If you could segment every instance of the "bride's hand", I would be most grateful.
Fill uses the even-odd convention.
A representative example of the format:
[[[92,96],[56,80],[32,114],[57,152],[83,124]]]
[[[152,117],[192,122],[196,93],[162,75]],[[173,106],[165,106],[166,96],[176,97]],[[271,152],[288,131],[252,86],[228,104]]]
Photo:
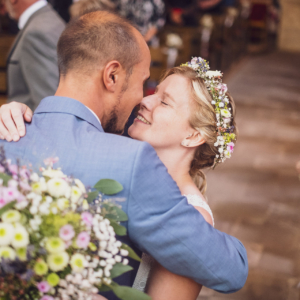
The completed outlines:
[[[9,103],[11,104],[6,104],[1,106],[0,111],[0,139],[5,139],[10,142],[11,141],[17,141],[25,135],[26,131],[24,121],[29,122],[31,121],[33,113],[29,107],[22,103],[14,102]]]

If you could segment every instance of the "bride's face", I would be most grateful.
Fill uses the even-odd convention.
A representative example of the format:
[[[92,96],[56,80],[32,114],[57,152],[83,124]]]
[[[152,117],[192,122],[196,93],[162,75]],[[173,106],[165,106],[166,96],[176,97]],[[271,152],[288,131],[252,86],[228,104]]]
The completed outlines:
[[[189,118],[191,113],[190,88],[187,79],[179,75],[174,74],[167,77],[157,88],[155,94],[144,98],[141,103],[140,109],[138,115],[133,124],[129,129],[128,133],[132,138],[150,143],[155,149],[164,148],[169,148],[180,147],[181,142],[191,133],[191,128],[189,122]]]

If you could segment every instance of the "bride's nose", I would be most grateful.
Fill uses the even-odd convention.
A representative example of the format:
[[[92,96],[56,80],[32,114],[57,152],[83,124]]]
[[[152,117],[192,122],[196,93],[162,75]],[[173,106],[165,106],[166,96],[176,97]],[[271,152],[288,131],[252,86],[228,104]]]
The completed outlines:
[[[141,108],[143,108],[149,111],[152,111],[157,105],[159,103],[158,98],[156,94],[155,94],[148,96],[143,98],[143,99],[140,104],[141,106]]]

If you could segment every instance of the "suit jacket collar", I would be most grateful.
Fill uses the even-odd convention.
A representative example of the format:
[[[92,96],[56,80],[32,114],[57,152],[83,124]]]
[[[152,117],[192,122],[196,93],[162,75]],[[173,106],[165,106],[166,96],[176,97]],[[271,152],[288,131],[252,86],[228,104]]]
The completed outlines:
[[[104,132],[103,128],[97,119],[93,114],[85,105],[78,101],[74,99],[66,97],[55,96],[51,96],[43,99],[33,114],[46,113],[55,113],[70,114],[75,116],[87,122],[92,125],[100,131]]]
[[[37,11],[30,17],[22,30],[20,30],[9,52],[7,59],[7,64],[8,64],[14,51],[16,48],[23,34],[30,23],[35,17],[41,13],[46,12],[51,10],[52,8],[48,3],[47,5],[43,7]]]

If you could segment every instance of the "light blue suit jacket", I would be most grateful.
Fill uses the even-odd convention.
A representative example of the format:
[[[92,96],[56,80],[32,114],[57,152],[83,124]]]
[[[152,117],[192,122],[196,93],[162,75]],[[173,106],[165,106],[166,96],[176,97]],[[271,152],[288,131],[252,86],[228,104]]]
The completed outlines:
[[[99,180],[103,178],[112,178],[122,183],[124,189],[118,196],[127,198],[122,204],[124,210],[128,215],[129,221],[124,224],[128,230],[128,236],[123,241],[136,249],[149,253],[161,264],[172,272],[189,277],[208,287],[224,293],[234,292],[242,288],[246,280],[248,272],[247,255],[244,247],[239,240],[215,229],[207,223],[199,212],[193,208],[181,194],[176,184],[172,179],[153,148],[147,143],[111,134],[105,133],[95,116],[81,103],[73,99],[53,96],[44,98],[35,112],[31,124],[27,124],[27,135],[16,143],[1,142],[5,149],[8,157],[14,159],[19,158],[23,164],[31,162],[36,167],[42,166],[45,158],[59,156],[59,165],[66,174],[73,175],[81,180],[85,185],[92,186]],[[131,262],[136,271],[123,275],[119,280],[120,284],[132,285],[138,265]],[[109,295],[110,300],[115,298]]]

